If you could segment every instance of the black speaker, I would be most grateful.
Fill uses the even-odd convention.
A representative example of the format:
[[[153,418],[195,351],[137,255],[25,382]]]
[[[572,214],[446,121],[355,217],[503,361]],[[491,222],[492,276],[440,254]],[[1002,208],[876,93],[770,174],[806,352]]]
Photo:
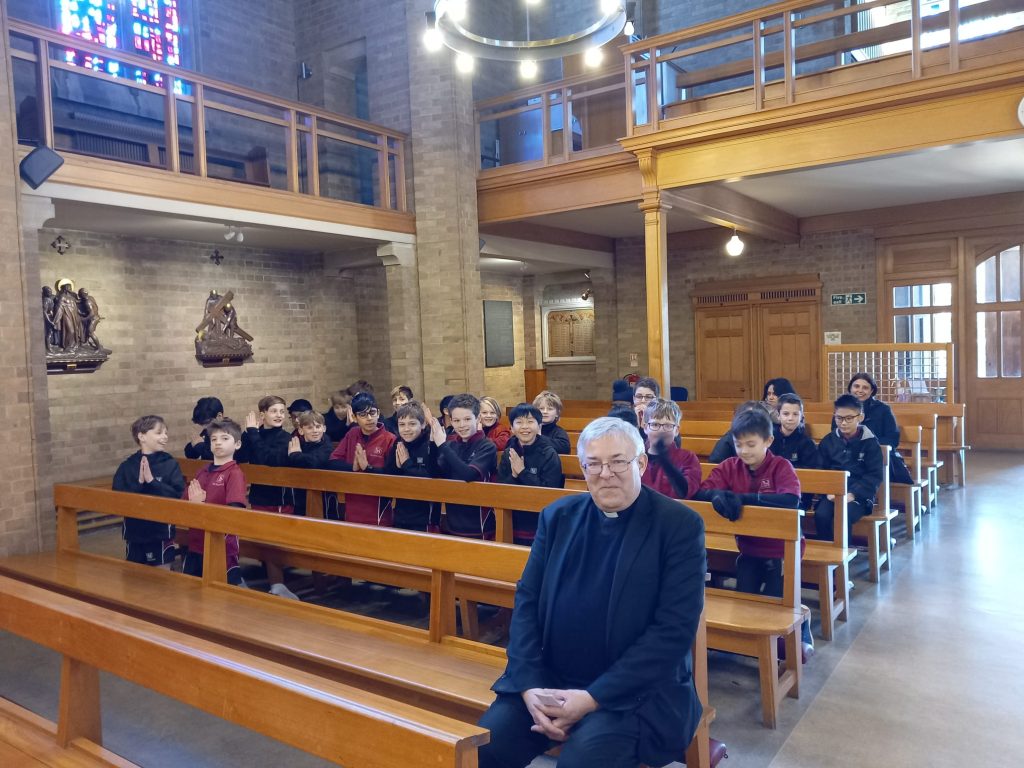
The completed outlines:
[[[19,168],[21,178],[33,189],[37,189],[41,185],[64,163],[64,159],[56,152],[44,146],[39,146],[26,156],[21,162]]]

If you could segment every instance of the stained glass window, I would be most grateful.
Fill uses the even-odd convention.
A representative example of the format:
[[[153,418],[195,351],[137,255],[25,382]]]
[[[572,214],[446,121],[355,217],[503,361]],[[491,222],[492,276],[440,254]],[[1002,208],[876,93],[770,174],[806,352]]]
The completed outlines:
[[[180,11],[180,0],[57,0],[60,31],[103,46],[109,49],[126,51],[149,58],[164,65],[174,67],[183,66]],[[65,60],[69,63],[99,71],[118,77],[128,77],[138,82],[161,86],[164,78],[158,73],[135,67],[129,67],[115,61],[69,48],[65,53]]]

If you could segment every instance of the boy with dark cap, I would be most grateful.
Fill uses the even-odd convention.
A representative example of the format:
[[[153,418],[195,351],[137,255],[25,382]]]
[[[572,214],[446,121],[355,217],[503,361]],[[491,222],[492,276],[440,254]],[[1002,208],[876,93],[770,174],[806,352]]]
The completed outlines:
[[[193,459],[211,460],[212,456],[207,428],[210,422],[223,417],[224,408],[222,403],[217,397],[204,397],[199,399],[193,409],[192,422],[198,429],[194,430],[191,440],[184,448],[184,454],[186,458]]]
[[[379,423],[380,413],[374,396],[367,392],[360,392],[353,397],[351,406],[358,428],[351,429],[330,456],[328,468],[343,471],[382,472],[385,468],[388,455],[396,438]],[[385,527],[391,527],[393,512],[390,499],[358,494],[346,494],[344,518],[346,522]]]
[[[149,415],[137,419],[131,426],[131,434],[139,449],[121,463],[113,477],[112,490],[177,499],[181,498],[186,483],[177,462],[165,449],[168,441],[166,425],[161,416]],[[155,566],[169,566],[175,557],[174,526],[142,519],[124,518],[122,532],[126,547],[126,561]]]

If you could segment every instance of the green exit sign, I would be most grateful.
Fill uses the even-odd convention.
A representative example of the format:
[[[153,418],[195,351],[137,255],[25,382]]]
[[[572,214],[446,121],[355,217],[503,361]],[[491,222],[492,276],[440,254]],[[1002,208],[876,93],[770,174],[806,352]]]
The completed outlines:
[[[852,292],[854,293],[836,294],[831,294],[831,305],[862,305],[866,304],[866,292]]]

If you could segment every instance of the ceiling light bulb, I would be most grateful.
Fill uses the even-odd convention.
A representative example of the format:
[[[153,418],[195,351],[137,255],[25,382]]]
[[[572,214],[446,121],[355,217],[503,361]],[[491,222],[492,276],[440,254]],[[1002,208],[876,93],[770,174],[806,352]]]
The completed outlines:
[[[525,0],[526,4],[529,5],[536,5],[540,4],[541,0]]]
[[[601,64],[603,57],[603,51],[598,46],[593,48],[587,49],[584,55],[584,62],[587,67],[596,67]]]
[[[464,20],[467,14],[467,4],[466,0],[448,0],[446,6],[446,13],[453,21],[460,22]]]
[[[535,61],[529,59],[520,61],[519,69],[521,77],[528,79],[535,78],[538,72],[538,67]]]
[[[621,0],[601,0],[601,10],[603,14],[608,15],[613,14],[621,8]]]
[[[435,27],[428,27],[423,34],[423,44],[427,51],[432,52],[438,52],[443,46],[443,39],[440,31]]]
[[[461,73],[468,74],[473,72],[475,62],[473,57],[467,54],[459,52],[455,58],[455,65],[457,70]]]
[[[635,28],[633,20],[627,20],[623,28],[623,32],[626,36],[631,37],[635,34]]]
[[[225,232],[223,236],[226,241],[230,241],[234,236],[234,232],[233,231],[229,229],[229,230]]]
[[[726,244],[725,248],[727,255],[735,257],[741,255],[744,249],[744,243],[738,236],[738,235],[734,229],[734,233],[731,239]]]
[[[240,243],[244,242],[244,233],[240,231],[238,231],[236,235],[236,242],[240,244]]]

